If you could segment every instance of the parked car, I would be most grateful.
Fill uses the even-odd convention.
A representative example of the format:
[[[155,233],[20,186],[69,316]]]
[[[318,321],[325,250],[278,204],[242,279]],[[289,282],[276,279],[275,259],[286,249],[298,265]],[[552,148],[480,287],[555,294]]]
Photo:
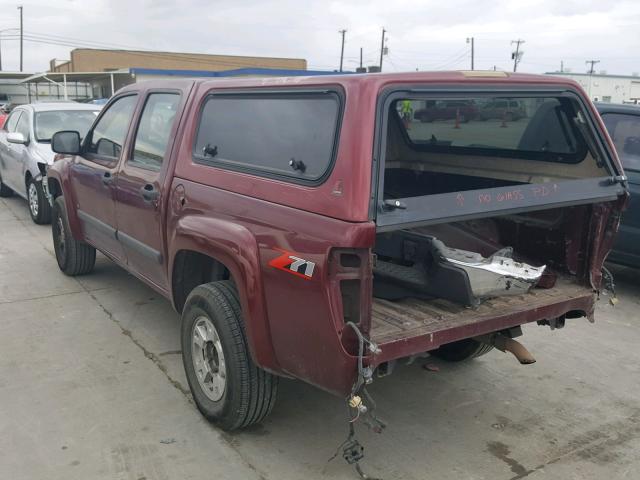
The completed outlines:
[[[28,200],[30,213],[34,222],[40,224],[49,223],[51,218],[51,208],[46,189],[46,170],[53,162],[54,155],[50,145],[52,136],[57,130],[70,129],[84,135],[95,119],[100,108],[92,105],[83,105],[70,103],[42,103],[19,106],[13,109],[0,132],[0,197],[6,197],[16,193]]]
[[[600,113],[615,146],[628,178],[629,188],[631,192],[630,202],[626,211],[624,212],[618,236],[608,259],[613,262],[640,268],[640,106],[632,105],[622,105],[607,103],[596,103],[596,107]]]
[[[129,85],[114,94],[82,141],[82,132],[57,132],[51,147],[63,156],[49,168],[48,183],[53,201],[52,235],[58,267],[68,276],[87,274],[93,269],[97,249],[169,299],[182,317],[181,338],[184,369],[196,405],[207,419],[230,431],[262,420],[274,406],[279,376],[300,379],[347,399],[354,415],[373,421],[364,390],[377,374],[388,375],[398,359],[430,353],[455,362],[487,353],[493,347],[512,352],[522,364],[535,359],[516,339],[522,324],[536,323],[560,329],[570,319],[593,316],[604,262],[616,234],[618,215],[628,197],[621,167],[592,103],[576,82],[558,77],[486,73],[442,72],[282,79],[170,80]],[[461,106],[517,95],[536,98],[538,106],[521,129],[499,130],[500,139],[487,135],[479,145],[473,129],[443,129],[436,141],[414,128],[408,130],[398,114],[398,102],[448,101],[455,94]]]
[[[498,119],[508,121],[516,121],[522,118],[526,117],[526,112],[523,106],[518,100],[508,99],[498,99],[484,104],[479,112],[479,120]]]
[[[478,109],[473,101],[457,100],[425,100],[425,108],[414,111],[414,118],[424,123],[431,122],[438,120],[455,120],[457,117],[459,122],[465,123],[476,118],[478,114]]]

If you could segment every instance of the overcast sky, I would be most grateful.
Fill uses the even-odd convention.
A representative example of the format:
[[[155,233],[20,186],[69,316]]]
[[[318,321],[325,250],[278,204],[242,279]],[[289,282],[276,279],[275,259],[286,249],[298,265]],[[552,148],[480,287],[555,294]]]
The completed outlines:
[[[559,69],[561,60],[573,72],[586,72],[585,60],[600,60],[595,69],[610,73],[627,74],[640,71],[640,0],[384,0],[350,1],[287,0],[279,1],[240,0],[220,2],[197,0],[38,0],[24,2],[24,30],[28,38],[24,44],[24,70],[45,71],[51,58],[68,59],[72,46],[98,46],[203,53],[306,58],[310,69],[334,70],[338,68],[340,51],[340,29],[346,28],[345,69],[354,70],[358,63],[360,46],[364,49],[364,65],[378,64],[382,26],[386,28],[389,52],[384,58],[383,71],[463,69],[470,67],[470,49],[465,38],[475,36],[476,69],[512,69],[511,41],[520,38],[525,40],[520,71],[539,73]],[[19,57],[16,30],[0,33],[3,70],[17,70]],[[0,0],[0,30],[19,27],[18,3]]]

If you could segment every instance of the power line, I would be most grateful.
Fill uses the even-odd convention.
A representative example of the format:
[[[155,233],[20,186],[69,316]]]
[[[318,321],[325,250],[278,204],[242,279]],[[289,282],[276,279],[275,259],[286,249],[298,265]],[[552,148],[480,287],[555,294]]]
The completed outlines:
[[[178,53],[150,51],[127,51],[127,54],[135,56],[159,59],[170,59],[179,60],[183,62],[202,65],[207,60],[186,57]],[[84,45],[61,41],[46,40],[42,40],[36,37],[29,35],[25,35],[25,41],[32,43],[83,48],[91,48]],[[242,57],[236,57],[233,61],[227,60],[217,62],[223,65],[241,68],[256,68],[256,62],[248,60],[244,62],[239,59]],[[196,53],[191,55],[198,56],[208,56],[209,54]],[[216,56],[228,57],[227,55],[218,55]]]

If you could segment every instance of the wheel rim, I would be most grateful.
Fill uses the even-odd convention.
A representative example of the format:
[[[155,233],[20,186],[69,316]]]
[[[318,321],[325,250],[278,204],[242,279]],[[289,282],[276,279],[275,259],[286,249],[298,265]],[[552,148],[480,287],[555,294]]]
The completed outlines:
[[[216,329],[210,319],[204,316],[200,316],[196,320],[192,329],[192,359],[197,379],[202,390],[209,399],[213,401],[217,401],[221,399],[224,394],[226,387],[226,365],[221,343],[220,338]]]
[[[34,217],[38,215],[39,208],[38,201],[38,194],[36,186],[33,182],[29,184],[28,192],[29,204],[31,212]]]
[[[61,258],[64,258],[65,252],[65,233],[64,228],[63,221],[61,216],[59,216],[56,223],[57,237],[56,241],[58,248],[59,253]]]

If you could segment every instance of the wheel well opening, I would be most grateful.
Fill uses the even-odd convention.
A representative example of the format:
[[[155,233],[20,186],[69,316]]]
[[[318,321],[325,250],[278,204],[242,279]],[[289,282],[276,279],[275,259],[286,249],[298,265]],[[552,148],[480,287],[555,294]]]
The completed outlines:
[[[230,273],[226,266],[217,260],[213,258],[198,252],[182,250],[176,255],[172,277],[172,287],[175,307],[178,312],[182,312],[183,307],[190,292],[199,285],[215,281],[231,279]]]
[[[26,174],[25,175],[25,188],[28,188],[30,180],[32,179],[32,175],[31,175],[30,171],[27,170]]]

